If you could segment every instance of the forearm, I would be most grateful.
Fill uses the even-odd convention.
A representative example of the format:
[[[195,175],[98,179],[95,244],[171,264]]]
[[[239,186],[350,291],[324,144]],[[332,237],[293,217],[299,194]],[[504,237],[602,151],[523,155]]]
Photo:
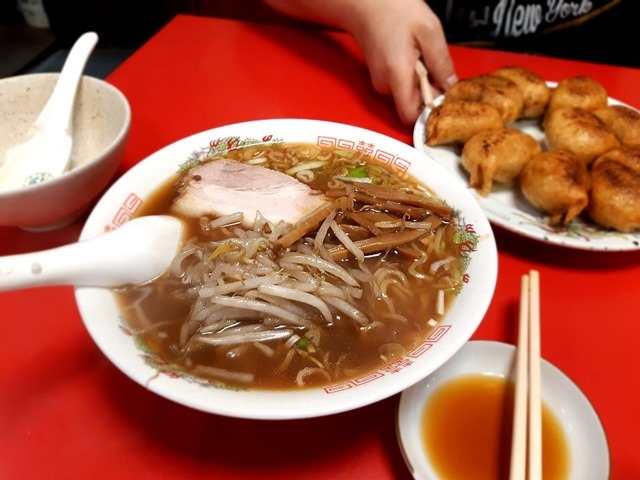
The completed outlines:
[[[380,0],[269,0],[263,0],[265,4],[282,13],[292,17],[348,31],[352,31],[356,19],[362,18],[364,9],[367,8],[369,3],[376,3]]]

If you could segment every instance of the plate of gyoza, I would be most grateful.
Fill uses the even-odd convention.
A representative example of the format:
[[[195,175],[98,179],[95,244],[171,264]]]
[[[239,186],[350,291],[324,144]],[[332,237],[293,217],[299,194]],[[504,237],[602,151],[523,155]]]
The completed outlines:
[[[557,83],[544,80],[534,72],[520,66],[507,66],[493,72],[463,79],[452,89],[424,109],[414,126],[413,137],[414,147],[438,161],[469,188],[492,223],[515,233],[547,243],[571,248],[598,251],[624,251],[640,249],[640,111],[610,97],[603,86],[593,77],[582,75],[566,78]]]

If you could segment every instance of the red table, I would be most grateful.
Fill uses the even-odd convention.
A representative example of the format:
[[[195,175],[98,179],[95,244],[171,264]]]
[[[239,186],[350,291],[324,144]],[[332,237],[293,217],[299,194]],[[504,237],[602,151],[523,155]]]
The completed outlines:
[[[3,332],[0,353],[0,479],[60,478],[257,478],[298,479],[355,478],[380,479],[409,477],[396,442],[395,418],[398,396],[355,411],[317,419],[273,422],[242,420],[201,413],[160,398],[128,379],[99,352],[84,328],[70,287],[34,289],[0,294],[0,324]],[[411,129],[400,125],[391,102],[372,91],[367,71],[351,38],[344,34],[179,15],[107,79],[127,95],[133,111],[131,138],[119,174],[162,147],[185,136],[225,124],[265,118],[298,117],[342,122],[374,130],[411,144]],[[499,252],[499,276],[495,297],[474,339],[494,339],[513,343],[520,275],[533,268],[540,270],[542,285],[542,355],[571,377],[588,396],[602,420],[610,443],[613,479],[640,478],[639,402],[640,330],[640,252],[596,253],[549,246],[496,229]],[[640,70],[466,48],[453,48],[452,53],[461,77],[487,72],[508,64],[523,64],[552,82],[574,74],[588,74],[599,80],[613,97],[640,108]],[[14,228],[0,228],[0,256],[49,248],[77,240],[84,218],[63,229],[47,233],[30,233]]]

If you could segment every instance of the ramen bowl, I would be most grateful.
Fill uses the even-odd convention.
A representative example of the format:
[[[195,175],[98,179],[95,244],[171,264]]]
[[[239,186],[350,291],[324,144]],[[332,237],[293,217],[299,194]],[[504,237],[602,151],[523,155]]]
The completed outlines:
[[[493,233],[485,216],[466,188],[429,157],[409,146],[386,136],[357,127],[322,121],[299,119],[277,119],[256,121],[224,126],[196,134],[165,147],[142,161],[117,180],[99,201],[89,216],[81,235],[81,240],[92,238],[124,224],[165,184],[187,165],[197,163],[212,152],[252,145],[302,143],[354,152],[363,151],[386,170],[407,173],[428,187],[457,212],[458,248],[464,259],[464,283],[442,320],[409,350],[378,368],[337,383],[317,388],[291,389],[239,388],[207,381],[187,373],[158,355],[136,337],[130,324],[123,314],[114,292],[108,289],[77,288],[75,293],[81,316],[92,338],[105,355],[125,374],[146,388],[170,400],[202,411],[234,417],[260,419],[287,419],[317,417],[355,409],[392,396],[418,382],[439,367],[464,345],[479,325],[491,301],[497,276],[497,254]]]
[[[494,394],[501,389],[499,382],[507,382],[514,378],[516,351],[514,346],[502,342],[474,340],[469,342],[441,367],[416,384],[402,392],[398,410],[397,424],[398,440],[407,465],[416,480],[439,478],[468,478],[453,469],[471,468],[482,478],[500,478],[508,476],[510,445],[513,411],[509,407],[509,396],[501,397]],[[610,461],[606,435],[596,412],[585,395],[573,381],[554,365],[541,359],[541,385],[543,449],[543,478],[563,478],[569,480],[595,480],[609,477]],[[428,437],[445,428],[451,434],[447,440],[441,437],[439,444],[445,450],[453,441],[460,453],[452,455],[438,450]],[[492,408],[479,408],[484,402],[483,397],[494,401]],[[449,416],[441,407],[445,403],[455,406]],[[472,383],[464,384],[471,378],[477,383],[473,394],[468,388]],[[455,455],[466,458],[461,462],[455,462]],[[482,430],[482,435],[473,434],[475,429]],[[462,411],[459,400],[467,404]],[[491,430],[495,431],[495,436],[486,435]],[[476,449],[472,452],[471,444],[476,444]],[[472,413],[469,419],[464,411]]]
[[[129,134],[131,115],[130,107],[126,98],[117,88],[102,80],[84,75],[79,85],[73,112],[72,137],[72,147],[69,166],[64,173],[47,181],[23,187],[0,191],[0,225],[21,227],[32,230],[50,230],[64,226],[86,211],[92,201],[102,194],[119,166]],[[0,159],[4,158],[9,149],[26,141],[31,133],[30,129],[50,97],[59,77],[59,73],[39,73],[15,76],[0,80]]]

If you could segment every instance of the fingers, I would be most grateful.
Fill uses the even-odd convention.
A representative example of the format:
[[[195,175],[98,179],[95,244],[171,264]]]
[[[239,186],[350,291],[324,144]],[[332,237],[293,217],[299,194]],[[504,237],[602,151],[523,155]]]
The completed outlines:
[[[395,64],[385,72],[385,75],[372,75],[372,79],[377,90],[382,93],[390,93],[392,95],[398,115],[403,124],[410,125],[414,124],[423,109],[427,103],[431,103],[433,99],[442,94],[440,90],[427,82],[426,86],[421,85],[420,76],[416,71],[417,57],[417,53],[406,58],[401,62]],[[429,90],[423,92],[423,88]],[[384,88],[386,85],[386,92]]]
[[[450,55],[449,50],[441,23],[437,16],[430,9],[425,18],[425,21],[420,29],[416,31],[416,40],[424,63],[434,81],[445,91],[451,88],[458,80],[453,61]]]
[[[419,84],[419,80],[414,69],[408,65],[399,70],[395,71],[389,80],[391,93],[395,104],[398,115],[403,124],[407,125],[411,125],[415,122],[424,106]]]
[[[421,90],[419,78],[415,68],[419,58],[424,63],[430,78],[442,91],[446,91],[456,84],[458,79],[441,23],[437,17],[423,1],[419,5],[412,13],[412,21],[405,22],[403,32],[410,34],[408,41],[395,44],[391,55],[387,55],[386,68],[372,75],[378,91],[384,91],[385,86],[393,97],[398,115],[403,123],[409,125],[414,124],[425,104]],[[441,93],[436,90],[434,97]],[[394,32],[399,36],[399,31]]]
[[[415,67],[422,62],[418,60],[414,60],[415,56],[410,56],[400,65],[396,65],[389,71],[387,76],[389,92],[393,97],[398,115],[404,124],[411,125],[414,123],[425,106],[431,104],[433,100],[444,92],[435,86],[431,85],[428,81],[421,83],[420,69]],[[451,84],[446,86],[448,88],[457,82],[457,78],[450,78]]]
[[[423,98],[419,91],[419,87],[415,88],[410,88],[403,95],[402,90],[394,90],[393,94],[394,101],[398,115],[403,124],[408,125],[412,125],[414,124],[425,107],[425,103]],[[436,98],[443,93],[442,91],[432,86],[429,86],[432,98]]]

